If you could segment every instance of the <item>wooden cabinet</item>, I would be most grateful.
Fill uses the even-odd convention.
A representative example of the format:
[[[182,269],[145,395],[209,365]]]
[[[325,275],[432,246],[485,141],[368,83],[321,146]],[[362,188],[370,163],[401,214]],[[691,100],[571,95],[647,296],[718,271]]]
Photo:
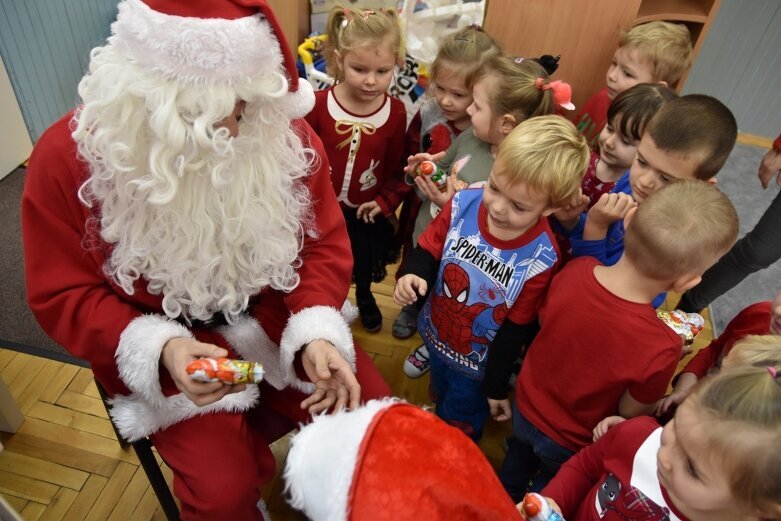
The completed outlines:
[[[622,31],[645,22],[660,20],[682,23],[689,28],[696,57],[719,6],[719,0],[489,0],[484,24],[486,31],[496,38],[507,52],[519,56],[537,56],[543,54],[561,55],[561,65],[555,76],[573,85],[573,101],[579,109],[591,95],[605,85],[605,76]],[[686,81],[685,75],[677,86],[679,90]]]
[[[297,47],[309,33],[310,19],[310,0],[269,0],[269,4],[274,12],[283,31],[294,56],[297,56]]]

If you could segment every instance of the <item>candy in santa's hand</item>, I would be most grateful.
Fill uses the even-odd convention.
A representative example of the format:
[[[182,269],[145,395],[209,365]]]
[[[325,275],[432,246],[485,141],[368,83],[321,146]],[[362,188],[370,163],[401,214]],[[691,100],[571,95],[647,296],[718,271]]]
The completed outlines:
[[[253,383],[257,383],[262,380],[264,372],[262,364],[254,362],[224,358],[202,358],[190,362],[186,368],[186,371],[191,379],[201,382],[208,383],[220,381],[227,384]]]

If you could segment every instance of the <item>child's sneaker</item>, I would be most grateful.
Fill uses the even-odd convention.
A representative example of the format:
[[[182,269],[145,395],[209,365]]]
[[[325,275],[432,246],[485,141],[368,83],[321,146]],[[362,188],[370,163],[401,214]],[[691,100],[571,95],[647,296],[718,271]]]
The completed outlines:
[[[412,378],[418,378],[424,375],[430,369],[429,352],[425,344],[422,344],[411,353],[407,358],[404,363],[403,369],[406,375]]]
[[[382,324],[382,316],[380,311],[373,296],[366,299],[357,299],[357,304],[359,311],[359,315],[363,326],[366,331],[372,333],[378,332],[381,328]]]

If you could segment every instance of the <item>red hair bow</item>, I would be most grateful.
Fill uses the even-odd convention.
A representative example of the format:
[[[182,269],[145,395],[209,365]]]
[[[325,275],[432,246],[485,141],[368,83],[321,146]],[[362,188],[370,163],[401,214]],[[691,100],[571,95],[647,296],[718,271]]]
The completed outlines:
[[[575,107],[571,100],[572,94],[572,89],[570,85],[561,81],[556,81],[545,83],[544,78],[537,78],[535,84],[538,89],[543,91],[548,90],[552,90],[554,101],[560,106],[568,110],[575,110]]]

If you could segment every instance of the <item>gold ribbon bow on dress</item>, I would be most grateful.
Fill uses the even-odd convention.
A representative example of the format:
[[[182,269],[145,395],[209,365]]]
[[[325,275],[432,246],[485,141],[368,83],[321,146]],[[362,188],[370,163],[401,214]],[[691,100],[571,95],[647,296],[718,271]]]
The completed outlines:
[[[348,120],[338,120],[335,124],[335,130],[339,135],[349,134],[346,139],[339,143],[336,148],[341,149],[350,144],[353,139],[355,139],[355,146],[351,148],[348,160],[350,161],[354,160],[360,145],[361,138],[361,134],[371,135],[376,132],[376,126],[370,123],[357,122]]]

